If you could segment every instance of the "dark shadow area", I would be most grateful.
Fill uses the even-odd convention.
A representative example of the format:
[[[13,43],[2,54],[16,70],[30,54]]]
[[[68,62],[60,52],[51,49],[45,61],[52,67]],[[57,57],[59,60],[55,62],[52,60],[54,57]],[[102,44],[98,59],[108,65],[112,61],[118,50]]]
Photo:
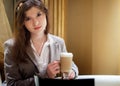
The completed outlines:
[[[4,70],[4,62],[3,53],[0,52],[0,75],[1,73],[2,83],[5,79]]]
[[[39,85],[38,86],[47,86],[48,84],[49,83],[50,86],[56,86],[59,85],[59,86],[63,86],[66,85],[67,86],[67,85],[70,85],[70,86],[75,86],[75,85],[78,85],[78,86],[95,86],[95,82],[93,78],[89,78],[89,79],[71,79],[71,80],[63,80],[63,79],[41,79],[39,78]],[[48,83],[47,83],[48,82]],[[50,82],[50,83],[49,83]]]

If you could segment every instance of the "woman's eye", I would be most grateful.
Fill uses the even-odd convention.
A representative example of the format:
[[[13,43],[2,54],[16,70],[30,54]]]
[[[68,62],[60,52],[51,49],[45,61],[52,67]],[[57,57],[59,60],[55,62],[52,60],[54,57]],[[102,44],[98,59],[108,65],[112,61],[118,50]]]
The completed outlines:
[[[37,17],[41,16],[41,13],[39,13],[38,12]]]
[[[26,19],[25,17],[25,21],[29,21],[31,19],[27,17]]]

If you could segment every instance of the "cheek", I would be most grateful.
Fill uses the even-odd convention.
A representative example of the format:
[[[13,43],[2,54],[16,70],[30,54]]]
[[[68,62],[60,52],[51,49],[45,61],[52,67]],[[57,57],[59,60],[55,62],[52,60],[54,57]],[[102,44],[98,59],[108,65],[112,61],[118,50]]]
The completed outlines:
[[[42,20],[44,21],[43,24],[45,28],[47,24],[47,23],[46,19]]]
[[[39,19],[41,23],[42,26],[46,27],[47,23],[46,16],[45,15]]]
[[[45,26],[46,28],[47,23],[46,18],[44,22]]]
[[[24,23],[25,27],[29,30],[31,26],[32,25],[28,23]]]

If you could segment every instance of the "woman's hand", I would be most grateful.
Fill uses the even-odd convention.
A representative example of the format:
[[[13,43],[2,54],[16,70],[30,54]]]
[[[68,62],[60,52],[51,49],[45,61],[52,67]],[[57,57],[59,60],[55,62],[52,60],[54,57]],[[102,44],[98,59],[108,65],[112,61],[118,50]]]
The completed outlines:
[[[60,73],[60,61],[54,61],[50,63],[49,63],[47,67],[47,73],[49,78],[55,78],[56,74]]]
[[[75,72],[72,70],[71,70],[68,76],[70,80],[71,79],[74,79],[75,77]]]

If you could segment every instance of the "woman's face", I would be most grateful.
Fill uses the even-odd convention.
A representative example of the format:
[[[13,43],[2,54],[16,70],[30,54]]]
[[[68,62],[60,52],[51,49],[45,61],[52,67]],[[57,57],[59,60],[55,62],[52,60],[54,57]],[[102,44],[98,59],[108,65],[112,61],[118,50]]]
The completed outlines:
[[[43,34],[47,24],[46,20],[46,17],[45,13],[44,13],[39,9],[35,7],[30,8],[27,12],[26,10],[25,14],[26,16],[24,20],[24,24],[25,26],[31,34],[35,34],[40,33],[42,32]]]

